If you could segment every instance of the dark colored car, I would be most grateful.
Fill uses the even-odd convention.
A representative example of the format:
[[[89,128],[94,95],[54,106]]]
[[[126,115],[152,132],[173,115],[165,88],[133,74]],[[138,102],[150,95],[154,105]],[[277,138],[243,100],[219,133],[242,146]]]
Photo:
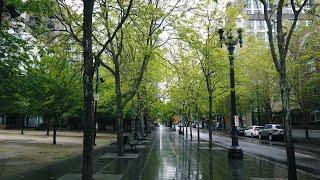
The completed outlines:
[[[154,127],[160,127],[160,124],[156,122],[154,123]]]
[[[237,127],[238,135],[240,136],[244,136],[244,131],[247,129],[244,127]]]

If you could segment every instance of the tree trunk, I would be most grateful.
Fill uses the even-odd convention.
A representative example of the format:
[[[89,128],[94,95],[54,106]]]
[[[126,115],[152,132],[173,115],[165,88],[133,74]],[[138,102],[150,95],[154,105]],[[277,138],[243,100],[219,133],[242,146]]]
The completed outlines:
[[[26,126],[29,127],[29,117],[27,115],[26,120]]]
[[[310,125],[309,123],[308,114],[306,108],[305,108],[303,103],[299,103],[301,108],[302,114],[302,120],[303,118],[305,132],[305,136],[308,141],[310,140],[309,133],[309,129]]]
[[[243,124],[243,119],[242,115],[240,116],[239,117],[239,122],[241,127],[245,126]]]
[[[21,133],[19,134],[24,134],[24,123],[27,118],[27,115],[25,115],[25,118],[21,118],[22,122],[21,123],[22,128],[21,126]]]
[[[123,135],[123,109],[124,109],[122,100],[121,85],[120,69],[119,64],[115,64],[115,86],[116,99],[117,113],[117,155],[120,156],[124,156],[124,152]],[[142,117],[142,123],[143,121],[143,115]]]
[[[271,106],[270,99],[269,97],[265,103],[264,107],[266,114],[267,118],[267,122],[271,123],[272,121],[272,111]]]
[[[192,123],[189,123],[190,129],[190,138],[192,141]]]
[[[258,121],[257,125],[261,126],[262,125],[261,122],[261,116],[260,112],[261,114],[260,110],[260,106],[259,104],[257,108],[258,112],[257,111],[258,115],[257,113],[258,119],[258,120],[257,123]]]
[[[198,142],[200,142],[200,120],[199,122],[200,119],[198,114],[198,116],[197,119],[198,117],[197,122],[198,120],[197,127],[197,132],[198,138]]]
[[[97,110],[98,100],[94,100],[94,139],[93,141],[95,146],[96,144],[96,134],[97,128],[96,130],[97,116]],[[96,70],[96,78],[95,91],[96,95],[98,94],[99,80],[99,66],[98,64],[96,68],[95,66]]]
[[[47,127],[47,131],[46,135],[49,136],[50,128],[50,118],[48,118],[47,121],[46,125],[47,123],[46,127],[47,125],[46,129]]]
[[[144,116],[145,124],[145,128],[146,134],[150,134],[150,131],[149,128],[150,130],[149,125],[149,120],[148,115],[149,117],[148,112],[148,108],[146,107],[144,111]]]
[[[185,124],[184,122],[185,127],[182,127],[186,129],[186,138],[188,134],[188,117],[186,115],[185,120]]]
[[[97,113],[97,101],[94,101],[94,119],[93,117],[94,121],[94,133],[93,144],[96,145],[96,131],[97,131],[96,127],[97,119],[96,121]],[[96,92],[97,94],[97,91]]]
[[[286,145],[287,164],[288,168],[288,179],[291,180],[295,180],[297,179],[296,168],[296,164],[294,151],[294,147],[292,137],[292,132],[291,117],[290,112],[289,95],[290,91],[288,87],[286,79],[286,75],[282,72],[280,75],[280,84],[281,94],[282,104],[284,116],[285,116],[283,121],[284,129],[284,137]]]
[[[209,92],[211,91],[208,91],[209,95],[208,99],[209,107],[209,112],[208,117],[209,117],[208,121],[209,129],[209,148],[212,148],[212,108],[213,100],[212,93]]]
[[[84,106],[84,125],[83,148],[82,171],[82,180],[93,180],[93,142],[94,134],[93,130],[94,126],[93,119],[93,77],[94,69],[93,65],[92,44],[92,16],[93,12],[94,0],[84,0],[83,13],[83,45],[82,43],[83,49],[84,68],[83,79]]]
[[[53,143],[55,146],[56,142],[56,121],[55,123],[56,119],[54,119],[54,123],[53,132]]]
[[[308,129],[309,129],[306,125],[305,127],[305,136],[308,141],[310,141],[309,133]]]

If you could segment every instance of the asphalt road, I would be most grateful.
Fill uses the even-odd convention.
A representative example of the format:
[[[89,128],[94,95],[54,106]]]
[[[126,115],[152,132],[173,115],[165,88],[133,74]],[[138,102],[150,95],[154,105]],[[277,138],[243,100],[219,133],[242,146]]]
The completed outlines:
[[[256,156],[266,159],[278,162],[286,165],[286,153],[284,145],[282,142],[269,142],[264,140],[260,141],[259,139],[252,139],[241,137],[239,140],[239,144],[241,148],[245,153]],[[300,170],[312,173],[313,174],[320,175],[320,161],[319,154],[307,151],[299,151],[295,151],[297,168]],[[231,138],[226,136],[217,134],[213,134],[213,142],[218,145],[226,148],[230,147],[231,143]],[[209,141],[208,131],[201,129],[200,132],[200,138]],[[197,129],[193,128],[193,135],[196,139],[197,133]],[[319,149],[319,146],[314,148]]]

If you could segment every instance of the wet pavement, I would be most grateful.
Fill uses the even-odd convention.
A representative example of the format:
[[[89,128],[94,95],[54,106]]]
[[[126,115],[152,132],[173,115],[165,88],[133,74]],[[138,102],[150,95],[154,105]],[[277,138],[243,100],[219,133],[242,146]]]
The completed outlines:
[[[287,179],[287,171],[286,167],[280,164],[276,163],[253,156],[245,154],[243,160],[229,160],[227,154],[227,149],[223,148],[220,146],[215,146],[211,149],[208,148],[208,142],[202,141],[198,143],[196,136],[192,140],[188,137],[179,134],[169,128],[160,127],[156,133],[155,140],[149,145],[148,150],[137,162],[137,165],[128,170],[122,179],[141,179],[145,180],[170,179],[214,179],[219,180],[230,179],[234,180],[251,179]],[[318,177],[298,171],[298,179],[308,180],[319,179]],[[141,163],[142,160],[146,163]]]
[[[94,169],[94,180],[116,180],[120,179],[127,180],[182,180],[186,179],[223,180],[278,180],[287,179],[287,171],[286,166],[251,155],[245,154],[243,160],[229,160],[227,154],[227,149],[216,144],[212,149],[208,149],[208,143],[205,139],[205,132],[202,132],[203,139],[199,142],[195,136],[190,140],[190,136],[180,135],[176,131],[172,131],[171,128],[160,127],[150,136],[151,138],[146,144],[138,146],[136,151],[131,152],[129,147],[127,147],[125,156],[116,156],[116,146],[111,145],[95,150]],[[7,178],[8,179],[36,179],[81,180],[81,155],[73,158],[55,163],[37,170]],[[320,179],[320,176],[315,176],[298,170],[298,179],[305,180],[311,180]],[[215,143],[217,143],[217,137],[215,137]],[[225,139],[226,143],[229,142]]]
[[[250,142],[245,139],[239,139],[239,144],[242,150],[246,153],[260,157],[266,159],[284,164],[286,164],[286,152],[284,147],[270,145],[270,144],[257,143],[258,139],[254,139]],[[320,159],[318,155],[314,153],[304,153],[300,151],[299,152],[295,151],[296,160],[296,164],[298,169],[309,172],[316,175],[320,176]],[[231,138],[217,134],[213,134],[213,142],[218,145],[228,148],[231,144]],[[200,137],[205,140],[209,139],[207,130],[201,129],[200,132]],[[193,134],[195,135],[197,129],[193,128]]]

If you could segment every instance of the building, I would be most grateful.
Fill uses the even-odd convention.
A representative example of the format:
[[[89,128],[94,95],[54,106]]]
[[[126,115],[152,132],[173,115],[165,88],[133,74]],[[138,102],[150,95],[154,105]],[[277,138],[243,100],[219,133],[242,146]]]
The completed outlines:
[[[243,13],[245,21],[245,25],[244,29],[248,36],[249,35],[255,36],[257,39],[268,42],[267,26],[264,18],[264,12],[262,3],[258,0],[236,0],[235,3],[244,3]],[[296,128],[304,128],[305,124],[305,119],[307,119],[309,123],[311,129],[320,129],[320,104],[315,99],[320,99],[320,90],[319,80],[312,83],[314,85],[312,89],[313,93],[309,93],[311,97],[308,99],[314,99],[314,102],[308,104],[308,110],[307,114],[303,114],[299,105],[300,104],[291,104],[292,111],[291,111],[293,127]],[[268,123],[282,123],[282,118],[283,120],[281,101],[271,103],[271,118],[266,118],[265,112],[261,112],[261,114],[257,111],[253,111],[251,117],[249,112],[246,116],[249,121],[253,124],[260,124],[261,118],[262,115],[263,122]],[[305,64],[306,68],[306,79],[308,80],[315,76],[319,77],[320,69],[320,59],[312,58]],[[306,12],[316,4],[320,4],[320,0],[308,0],[308,1],[305,7],[302,11],[297,22],[297,28],[310,25],[310,21],[308,20]],[[283,8],[283,17],[285,24],[290,25],[294,18],[293,12],[290,3],[287,3],[287,6]],[[277,0],[273,1],[274,4],[268,3],[268,10],[271,11],[275,8],[275,3],[277,3]],[[276,23],[273,23],[273,29],[274,37],[276,37],[275,31]]]
[[[245,2],[244,6],[243,13],[247,17],[245,18],[246,30],[249,35],[255,35],[258,39],[267,41],[268,39],[267,30],[267,26],[264,20],[264,14],[263,7],[262,3],[258,0],[240,0],[240,2]],[[309,22],[306,17],[306,10],[310,9],[314,4],[315,2],[320,0],[308,0],[308,2],[304,9],[301,13],[300,18],[297,23],[297,27],[300,25],[308,25]],[[283,18],[288,21],[289,24],[292,21],[294,17],[292,9],[289,3],[288,4],[284,9],[283,7]],[[273,4],[268,3],[269,5],[268,10],[271,10],[270,11],[274,8]],[[276,27],[275,23],[273,27],[275,31],[275,28]],[[273,2],[276,3],[277,1]]]

